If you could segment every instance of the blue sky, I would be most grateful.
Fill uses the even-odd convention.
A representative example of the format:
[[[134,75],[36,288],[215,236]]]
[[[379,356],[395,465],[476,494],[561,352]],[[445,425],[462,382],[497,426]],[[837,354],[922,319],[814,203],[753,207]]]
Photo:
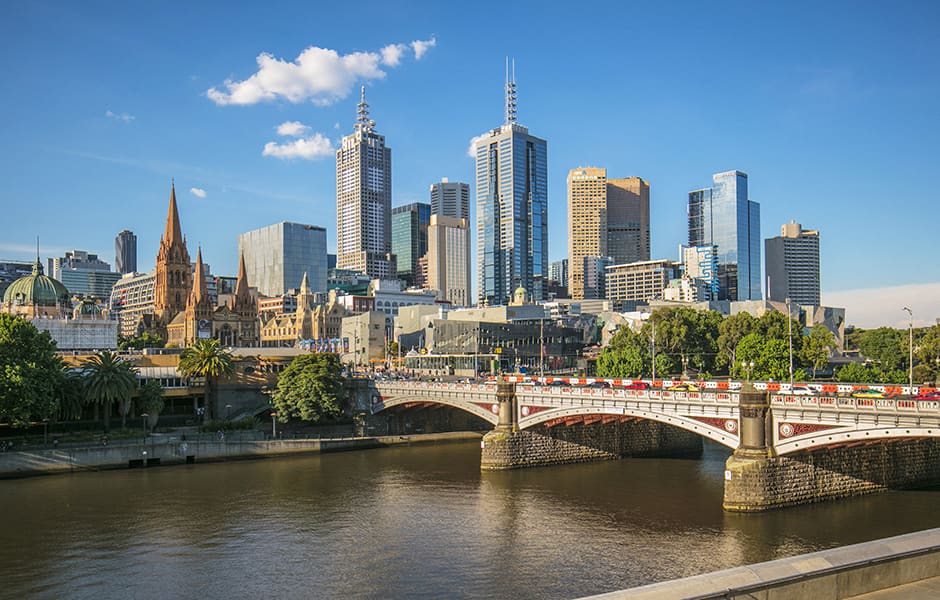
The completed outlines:
[[[761,204],[763,237],[772,237],[791,218],[821,232],[823,303],[847,306],[849,324],[907,324],[900,306],[912,305],[919,323],[940,318],[940,263],[937,259],[934,170],[940,165],[938,103],[940,95],[940,6],[932,2],[767,2],[453,3],[267,3],[236,8],[230,3],[13,2],[0,5],[0,37],[4,91],[0,98],[0,175],[4,183],[0,259],[29,259],[38,234],[47,257],[73,248],[97,252],[113,262],[113,236],[125,227],[138,233],[140,269],[151,269],[162,230],[171,178],[175,178],[184,232],[218,274],[235,274],[238,233],[286,219],[326,226],[331,250],[335,245],[335,164],[330,150],[351,130],[360,85],[364,84],[374,120],[393,151],[393,205],[427,200],[429,184],[443,177],[471,182],[470,139],[503,122],[504,59],[515,57],[520,123],[548,141],[551,260],[566,255],[566,174],[574,166],[602,166],[615,177],[638,175],[651,182],[652,257],[673,259],[686,236],[686,192],[709,185],[713,173],[737,168],[749,174],[750,197]]]

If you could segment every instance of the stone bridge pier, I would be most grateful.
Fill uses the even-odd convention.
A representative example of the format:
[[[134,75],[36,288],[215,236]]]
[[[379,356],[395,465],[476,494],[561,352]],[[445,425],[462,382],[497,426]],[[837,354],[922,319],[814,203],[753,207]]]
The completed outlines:
[[[497,386],[498,422],[494,430],[484,436],[481,445],[481,470],[488,471],[614,459],[630,456],[697,457],[702,454],[703,444],[700,435],[650,420],[618,417],[581,419],[569,423],[537,426],[521,430],[517,421],[518,410],[514,383],[500,381]]]

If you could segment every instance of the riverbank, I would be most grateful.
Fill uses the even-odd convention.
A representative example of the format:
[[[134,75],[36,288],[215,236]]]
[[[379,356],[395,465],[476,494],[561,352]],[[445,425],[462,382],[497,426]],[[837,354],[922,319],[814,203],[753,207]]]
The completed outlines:
[[[235,460],[242,460],[305,454],[373,449],[405,444],[431,444],[481,439],[482,434],[477,432],[448,432],[424,434],[323,439],[260,440],[207,440],[170,436],[128,443],[15,451],[0,453],[0,479],[7,479],[56,474],[109,469],[138,468]]]

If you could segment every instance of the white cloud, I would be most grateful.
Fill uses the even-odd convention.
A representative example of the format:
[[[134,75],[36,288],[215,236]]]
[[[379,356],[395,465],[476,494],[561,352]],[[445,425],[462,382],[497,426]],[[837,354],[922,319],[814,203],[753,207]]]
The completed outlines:
[[[335,122],[333,127],[335,130],[339,130],[341,127],[340,123],[339,122]]]
[[[846,324],[852,324],[865,329],[886,326],[906,329],[909,325],[909,315],[902,307],[909,307],[913,313],[914,327],[932,326],[940,316],[940,282],[832,292],[824,292],[822,300],[826,306],[846,307]]]
[[[257,58],[258,71],[243,81],[226,80],[222,86],[210,88],[205,94],[218,105],[249,105],[283,98],[292,103],[310,101],[316,105],[325,106],[348,96],[356,82],[383,79],[386,75],[381,66],[394,67],[399,65],[408,45],[412,48],[416,59],[420,59],[437,41],[433,39],[425,41],[414,41],[409,44],[394,44],[386,46],[377,52],[358,52],[342,55],[335,50],[311,46],[302,51],[294,61],[290,62],[275,57],[269,53],[262,53]]]
[[[490,136],[490,133],[485,133],[474,137],[470,140],[467,152],[467,155],[471,158],[475,158],[476,156],[475,146],[477,142],[482,140]]]
[[[190,193],[197,197],[202,199],[206,198],[207,194],[205,190],[200,188],[194,187],[190,188]]]
[[[411,46],[415,54],[415,59],[420,60],[429,49],[436,46],[436,38],[432,38],[424,41],[417,40],[411,42]]]
[[[106,117],[128,123],[136,119],[136,117],[127,113],[115,113],[108,109],[105,114]]]
[[[278,135],[292,137],[300,137],[307,133],[311,128],[298,121],[291,121],[280,124],[277,128]]]
[[[334,155],[335,151],[329,139],[320,133],[304,138],[299,138],[283,144],[279,144],[275,142],[269,142],[264,145],[262,156],[270,156],[281,159],[291,159],[298,158],[306,160],[314,160]]]

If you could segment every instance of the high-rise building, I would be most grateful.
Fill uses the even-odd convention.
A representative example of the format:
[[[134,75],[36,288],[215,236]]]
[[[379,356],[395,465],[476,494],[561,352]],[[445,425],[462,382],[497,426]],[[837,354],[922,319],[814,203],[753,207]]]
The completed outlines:
[[[111,315],[119,320],[119,332],[121,336],[129,338],[135,337],[145,330],[154,311],[155,289],[155,272],[144,274],[135,272],[126,274],[113,286],[110,297],[110,309]]]
[[[516,289],[523,287],[536,302],[544,298],[544,284],[548,274],[547,221],[547,142],[530,134],[527,128],[516,123],[516,87],[514,76],[510,78],[507,70],[505,124],[479,137],[474,143],[477,211],[478,285],[477,294],[480,302],[495,305],[505,304]]]
[[[123,230],[115,237],[115,271],[121,274],[125,274],[135,272],[137,268],[137,236],[131,231],[127,230]]]
[[[718,299],[719,288],[717,260],[717,248],[713,246],[701,246],[689,247],[680,245],[680,261],[683,265],[684,275],[692,279],[702,290],[703,300],[709,301]]]
[[[801,224],[792,221],[781,226],[781,236],[765,239],[765,258],[766,292],[768,300],[785,302],[787,298],[799,305],[820,306],[820,281],[819,232],[814,230],[803,230]]]
[[[430,191],[431,213],[443,216],[469,220],[470,187],[468,183],[456,182],[450,182],[445,176],[440,182],[431,184]]]
[[[430,204],[416,202],[393,208],[392,213],[391,243],[392,251],[396,258],[397,276],[411,286],[417,285],[418,261],[428,252],[428,227],[432,210]]]
[[[714,186],[689,192],[688,221],[690,246],[716,246],[717,253],[718,300],[740,301],[761,299],[760,251],[760,204],[748,199],[748,176],[742,172],[734,170],[713,175]]]
[[[563,285],[567,288],[569,276],[569,263],[568,259],[563,259],[558,261],[554,261],[549,264],[549,280]]]
[[[654,260],[633,263],[607,266],[606,271],[606,286],[607,298],[612,302],[615,310],[634,310],[636,302],[646,302],[663,298],[664,290],[670,281],[680,276],[680,269],[677,263],[666,260]]]
[[[111,272],[111,268],[108,263],[99,259],[97,255],[80,250],[67,251],[63,257],[48,259],[49,271],[53,278],[63,283],[74,296],[108,298],[112,287],[121,277],[120,273]]]
[[[432,214],[428,234],[428,251],[427,255],[428,275],[428,287],[438,292],[437,299],[449,301],[453,306],[467,306],[471,303],[470,292],[470,232],[468,218],[456,218]]]
[[[314,292],[327,292],[327,264],[326,231],[323,227],[291,222],[281,222],[241,234],[238,239],[238,249],[245,262],[247,279],[265,296],[280,296],[300,285],[305,273],[309,276],[309,283]]]
[[[363,86],[361,100],[358,105],[357,120],[353,133],[343,138],[341,147],[336,153],[337,217],[337,269],[357,271],[374,278],[387,278],[395,275],[391,257],[391,149],[385,145],[385,138],[374,131],[375,122],[369,119],[368,105],[365,100],[365,92]]]
[[[610,257],[613,264],[625,264],[649,259],[650,246],[649,183],[638,177],[608,179],[606,168],[582,167],[570,171],[568,176],[569,242],[568,252],[570,268],[568,282],[569,293],[573,299],[602,298],[595,286],[590,293],[585,291],[585,257],[592,257],[596,260]]]

